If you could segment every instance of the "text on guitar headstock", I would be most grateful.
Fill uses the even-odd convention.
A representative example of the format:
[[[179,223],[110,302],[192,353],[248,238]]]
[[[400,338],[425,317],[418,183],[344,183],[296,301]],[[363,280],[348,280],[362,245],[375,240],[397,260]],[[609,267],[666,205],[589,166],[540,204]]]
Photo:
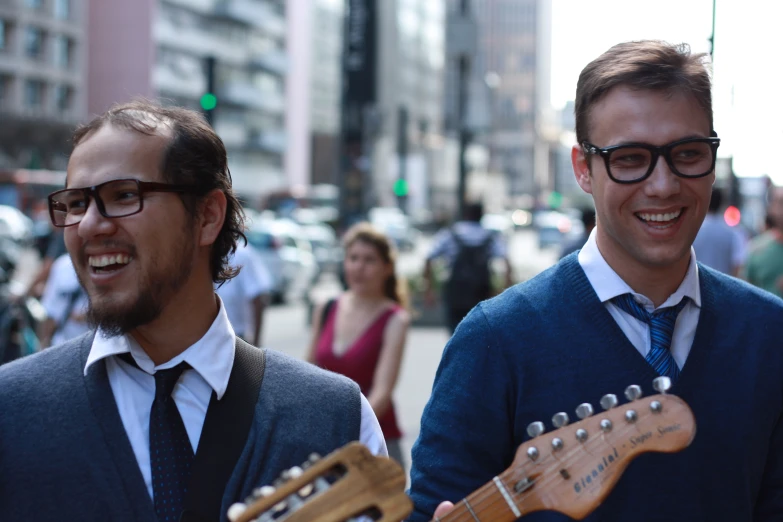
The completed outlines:
[[[666,393],[671,384],[667,377],[658,377],[652,385],[660,394],[642,399],[640,386],[629,386],[625,393],[630,402],[619,407],[616,395],[605,395],[600,402],[605,412],[594,415],[593,406],[584,402],[576,410],[579,421],[570,425],[567,413],[560,412],[551,419],[556,431],[546,433],[543,422],[532,422],[527,428],[531,439],[518,447],[512,466],[463,500],[436,521],[479,520],[496,522],[513,521],[532,512],[544,510],[558,511],[576,520],[583,519],[602,503],[631,461],[642,452],[678,452],[689,446],[695,435],[695,420],[689,407],[682,399]]]

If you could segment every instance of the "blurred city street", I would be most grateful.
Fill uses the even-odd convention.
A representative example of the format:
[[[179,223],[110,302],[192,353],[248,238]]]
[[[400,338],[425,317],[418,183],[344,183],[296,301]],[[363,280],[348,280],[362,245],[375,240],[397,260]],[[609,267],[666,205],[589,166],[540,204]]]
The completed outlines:
[[[415,326],[410,331],[398,384],[395,391],[395,400],[399,421],[404,434],[403,447],[409,459],[410,449],[418,436],[420,417],[429,397],[436,370],[448,337],[446,327]],[[267,348],[278,350],[298,358],[303,358],[310,340],[310,330],[307,326],[307,305],[301,300],[292,301],[285,304],[269,307],[265,315],[264,344]],[[557,250],[552,248],[538,250],[536,234],[531,230],[520,230],[510,235],[509,242],[509,252],[515,272],[515,281],[525,280],[552,265],[557,259]],[[399,272],[409,276],[421,272],[428,247],[431,243],[432,235],[422,235],[413,250],[401,254],[398,265]],[[339,284],[333,276],[326,276],[314,293],[325,299],[339,291]]]

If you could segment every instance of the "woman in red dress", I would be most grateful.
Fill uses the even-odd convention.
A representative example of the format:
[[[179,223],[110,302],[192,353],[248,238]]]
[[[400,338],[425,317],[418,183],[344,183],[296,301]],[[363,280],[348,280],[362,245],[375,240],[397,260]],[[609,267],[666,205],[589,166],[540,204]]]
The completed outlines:
[[[343,240],[345,252],[344,267],[347,290],[329,303],[317,307],[313,315],[312,338],[307,360],[323,368],[345,375],[358,383],[380,423],[390,456],[404,466],[400,442],[402,434],[397,422],[392,396],[398,376],[410,322],[404,288],[395,273],[395,253],[387,237],[367,223],[359,223],[347,231]]]

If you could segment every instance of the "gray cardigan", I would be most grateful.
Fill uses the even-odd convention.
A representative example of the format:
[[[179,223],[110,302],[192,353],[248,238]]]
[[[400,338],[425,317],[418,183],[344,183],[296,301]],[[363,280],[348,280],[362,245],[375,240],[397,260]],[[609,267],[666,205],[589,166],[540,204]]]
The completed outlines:
[[[61,521],[65,520],[96,521],[155,521],[154,509],[121,421],[103,363],[92,365],[85,377],[84,368],[94,335],[88,334],[53,348],[0,367],[0,520]],[[324,455],[359,437],[361,418],[361,398],[358,386],[350,380],[271,350],[266,350],[266,367],[253,422],[246,444],[228,483],[215,485],[224,489],[222,521],[230,504],[248,496],[254,487],[272,483],[282,470],[305,461],[313,451]]]

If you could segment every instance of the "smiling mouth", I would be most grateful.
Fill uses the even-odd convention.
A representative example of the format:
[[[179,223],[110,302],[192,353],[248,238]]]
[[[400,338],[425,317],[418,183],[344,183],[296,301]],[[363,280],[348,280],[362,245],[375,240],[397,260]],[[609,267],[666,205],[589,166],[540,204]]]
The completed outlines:
[[[113,255],[89,256],[88,261],[91,271],[97,274],[102,274],[114,272],[123,268],[132,260],[131,256],[124,254],[115,254]]]
[[[671,227],[679,221],[684,213],[685,209],[684,207],[676,211],[667,213],[635,213],[634,215],[642,222],[651,227],[658,229],[663,229]]]

